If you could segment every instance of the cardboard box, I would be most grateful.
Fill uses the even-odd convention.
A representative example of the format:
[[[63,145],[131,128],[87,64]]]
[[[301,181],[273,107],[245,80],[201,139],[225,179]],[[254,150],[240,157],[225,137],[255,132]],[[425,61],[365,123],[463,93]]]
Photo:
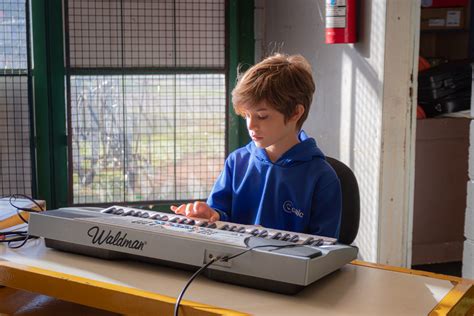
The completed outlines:
[[[416,129],[415,184],[412,245],[412,265],[448,262],[461,261],[463,254],[464,233],[468,176],[468,158],[470,118],[433,118],[432,119],[418,120]]]
[[[465,7],[454,7],[450,8],[421,8],[421,19],[420,30],[445,30],[460,29],[464,29],[465,25]]]

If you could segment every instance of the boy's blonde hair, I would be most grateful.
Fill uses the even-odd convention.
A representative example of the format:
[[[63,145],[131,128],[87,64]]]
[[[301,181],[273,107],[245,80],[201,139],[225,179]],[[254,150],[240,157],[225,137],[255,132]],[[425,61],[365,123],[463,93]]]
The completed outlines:
[[[304,113],[298,121],[297,126],[298,130],[301,128],[308,115],[315,88],[311,67],[307,60],[302,55],[286,55],[278,53],[263,60],[249,69],[238,78],[238,82],[232,93],[232,99],[235,110],[237,114],[242,115],[246,108],[253,107],[264,101],[273,108],[284,115],[286,123],[295,112],[297,105],[300,104],[304,107]]]

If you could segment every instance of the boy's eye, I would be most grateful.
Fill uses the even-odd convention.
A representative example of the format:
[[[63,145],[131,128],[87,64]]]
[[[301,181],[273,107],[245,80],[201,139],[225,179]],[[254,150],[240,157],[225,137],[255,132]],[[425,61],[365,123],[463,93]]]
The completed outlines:
[[[264,115],[266,116],[259,116],[257,117],[261,120],[264,120],[268,118],[268,115]]]

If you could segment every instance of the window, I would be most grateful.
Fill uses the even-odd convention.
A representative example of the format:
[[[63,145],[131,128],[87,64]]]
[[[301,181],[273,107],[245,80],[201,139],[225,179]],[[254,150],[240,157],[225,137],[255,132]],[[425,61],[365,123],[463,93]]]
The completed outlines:
[[[24,0],[5,0],[0,3],[0,192],[1,196],[19,193],[31,196],[33,189],[33,150],[31,150],[31,111],[29,94],[30,79],[29,75],[27,31],[29,26],[27,16],[27,7],[28,3]]]
[[[186,0],[95,1],[65,0],[66,72],[68,119],[69,171],[72,204],[95,204],[100,203],[190,200],[206,198],[224,163],[226,136],[226,57],[225,0],[194,1]]]

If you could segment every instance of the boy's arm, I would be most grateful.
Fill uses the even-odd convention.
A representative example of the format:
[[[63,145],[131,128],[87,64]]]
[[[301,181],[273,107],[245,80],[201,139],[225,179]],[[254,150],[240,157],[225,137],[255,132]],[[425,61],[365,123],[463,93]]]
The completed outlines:
[[[340,224],[342,209],[342,195],[339,180],[336,178],[324,187],[316,191],[313,197],[313,207],[311,215],[309,232],[314,235],[325,236],[334,238],[338,238],[339,234]]]
[[[217,212],[219,213],[221,221],[231,221],[232,195],[232,166],[233,164],[229,156],[225,164],[223,170],[217,179],[211,192],[207,200],[207,204]]]

